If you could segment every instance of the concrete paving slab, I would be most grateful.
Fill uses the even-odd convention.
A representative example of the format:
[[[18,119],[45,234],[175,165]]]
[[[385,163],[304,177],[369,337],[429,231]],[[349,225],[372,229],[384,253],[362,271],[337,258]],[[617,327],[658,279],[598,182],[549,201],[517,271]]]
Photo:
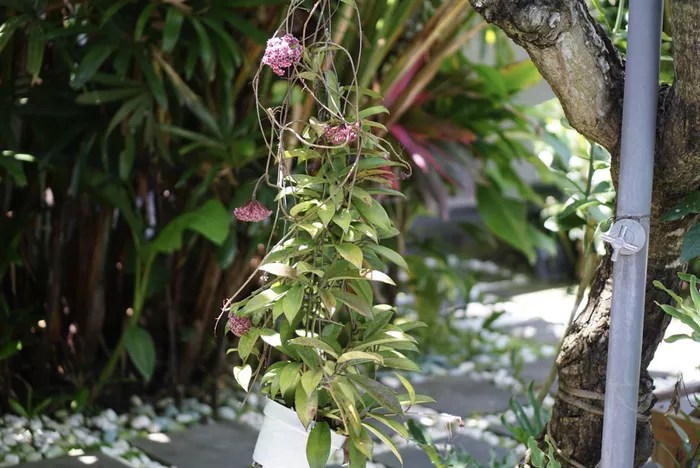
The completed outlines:
[[[414,385],[416,393],[430,395],[437,402],[424,405],[439,411],[461,416],[472,414],[484,414],[498,412],[507,409],[510,396],[508,392],[494,387],[492,383],[484,381],[475,381],[466,376],[449,376],[439,377]]]
[[[146,452],[148,456],[161,462],[181,468],[224,467],[248,467],[252,462],[252,456],[258,434],[251,429],[242,425],[221,423],[214,423],[180,432],[152,435],[148,438],[133,440],[132,444]]]
[[[123,468],[128,465],[116,459],[110,457],[100,452],[91,452],[78,456],[68,456],[56,458],[46,459],[30,463],[18,465],[27,468],[90,468],[94,467],[107,468]]]
[[[547,359],[542,359],[529,363],[524,364],[520,373],[521,380],[527,384],[532,381],[535,382],[535,386],[546,381],[552,365],[553,358],[549,358]]]
[[[500,448],[493,448],[488,444],[468,436],[458,435],[449,442],[461,452],[469,454],[482,466],[487,466],[492,457],[492,455],[500,459],[508,454],[507,450]],[[400,450],[404,463],[402,468],[426,468],[433,465],[423,450],[415,446],[411,445]],[[388,452],[379,455],[375,457],[375,461],[383,464],[388,468],[400,468],[401,465],[392,453]],[[442,444],[445,440],[438,440],[437,445]]]

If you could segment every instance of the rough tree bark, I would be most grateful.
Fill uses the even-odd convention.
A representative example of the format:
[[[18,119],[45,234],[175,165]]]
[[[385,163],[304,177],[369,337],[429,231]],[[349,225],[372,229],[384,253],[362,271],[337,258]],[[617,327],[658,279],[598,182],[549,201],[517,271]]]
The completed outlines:
[[[603,30],[589,14],[584,0],[470,0],[471,5],[488,21],[495,24],[526,50],[561,102],[571,125],[583,135],[607,148],[612,156],[613,179],[617,180],[624,74],[624,64]],[[672,27],[676,76],[673,86],[660,88],[655,169],[640,388],[640,403],[648,410],[652,400],[653,381],[646,370],[670,320],[655,304],[668,302],[668,297],[654,288],[651,281],[659,280],[673,288],[679,285],[676,273],[684,267],[679,260],[682,239],[694,219],[686,219],[661,225],[659,217],[687,194],[700,188],[700,45],[696,38],[700,22],[700,4],[695,0],[672,0]],[[559,386],[549,430],[565,466],[595,467],[600,459],[602,424],[602,402],[598,396],[604,394],[611,290],[611,263],[607,258],[598,270],[584,311],[576,318],[557,359]],[[637,429],[636,465],[642,464],[649,456],[654,445],[649,421],[640,420]]]

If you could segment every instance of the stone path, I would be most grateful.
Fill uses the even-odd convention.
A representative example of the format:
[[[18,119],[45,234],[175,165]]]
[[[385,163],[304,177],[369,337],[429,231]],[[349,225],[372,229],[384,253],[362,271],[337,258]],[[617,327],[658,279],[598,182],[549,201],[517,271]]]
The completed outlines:
[[[257,433],[247,427],[232,423],[214,423],[197,427],[181,432],[162,434],[152,434],[147,438],[131,442],[151,458],[164,464],[184,468],[231,467],[249,467]],[[511,330],[513,335],[527,335],[552,345],[563,330],[573,299],[564,288],[515,295],[503,305],[508,312],[497,322],[502,328]],[[475,381],[467,375],[433,377],[415,386],[417,392],[430,395],[438,401],[430,406],[437,411],[461,415],[481,415],[502,412],[508,408],[510,393],[484,381]],[[696,369],[700,347],[689,342],[683,345],[683,353],[679,354],[675,344],[662,344],[652,367],[656,375],[674,375],[679,371],[684,371],[687,380],[700,378]],[[47,460],[24,465],[28,468],[124,467],[123,463],[100,453],[89,453],[84,455]],[[458,434],[450,442],[469,453],[483,465],[489,462],[493,448],[486,443],[463,434]],[[540,360],[524,366],[521,375],[524,381],[543,382],[549,372],[550,360]],[[429,468],[431,464],[423,452],[413,446],[401,449],[405,468]],[[390,452],[377,455],[377,461],[391,468],[399,468],[399,464]],[[674,325],[669,333],[679,333],[678,325]],[[501,449],[495,453],[502,456],[507,452]]]

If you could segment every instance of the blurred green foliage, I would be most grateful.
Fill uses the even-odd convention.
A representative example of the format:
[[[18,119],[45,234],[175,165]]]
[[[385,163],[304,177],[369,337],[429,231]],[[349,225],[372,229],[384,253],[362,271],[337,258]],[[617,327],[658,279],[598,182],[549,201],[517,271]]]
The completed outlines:
[[[219,369],[224,369],[226,343],[222,333],[213,335],[222,300],[234,292],[263,255],[270,225],[241,225],[229,213],[249,199],[256,179],[266,171],[265,127],[260,128],[251,84],[267,41],[278,22],[283,0],[108,1],[6,0],[0,10],[0,122],[0,216],[0,393],[27,402],[27,388],[34,388],[34,400],[51,394],[57,406],[69,401],[77,408],[103,395],[118,401],[136,390],[196,386],[211,389]],[[346,16],[354,11],[350,2],[338,2],[340,12],[326,29],[333,39],[354,53],[360,47],[363,59],[356,65],[360,87],[374,89],[386,97],[381,103],[373,93],[361,97],[364,106],[383,105],[391,112],[374,117],[388,129],[383,136],[396,141],[416,168],[410,181],[398,173],[394,184],[409,196],[403,201],[385,201],[386,210],[403,233],[419,215],[435,211],[447,217],[449,196],[460,189],[476,200],[482,221],[472,232],[487,239],[490,248],[517,251],[527,263],[555,248],[557,236],[544,230],[537,213],[548,201],[521,175],[521,164],[529,164],[547,185],[558,175],[538,156],[532,141],[549,137],[543,118],[514,103],[514,97],[541,80],[530,60],[517,60],[509,41],[477,16],[464,0],[358,0],[361,31]],[[289,98],[294,117],[306,122],[317,110],[299,92],[273,77],[269,68],[260,75],[259,100],[270,106]],[[494,58],[489,66],[462,53],[467,45]],[[313,13],[290,22],[289,32],[300,34]],[[466,292],[470,281],[453,278],[444,287]],[[439,313],[439,305],[419,296],[425,305],[420,315]],[[411,239],[400,235],[394,248],[407,253]],[[262,190],[257,199],[271,205],[273,193]],[[343,83],[353,70],[335,70]],[[420,296],[432,286],[412,289]]]

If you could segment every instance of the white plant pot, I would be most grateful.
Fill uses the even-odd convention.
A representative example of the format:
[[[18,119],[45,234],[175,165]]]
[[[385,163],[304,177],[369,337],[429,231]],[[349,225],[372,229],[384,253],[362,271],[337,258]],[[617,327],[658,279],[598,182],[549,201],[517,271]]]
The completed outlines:
[[[256,444],[253,456],[253,460],[264,468],[309,468],[306,453],[306,447],[309,434],[300,421],[295,411],[268,399],[264,409],[264,420]],[[331,454],[340,449],[345,441],[345,437],[331,431]]]

